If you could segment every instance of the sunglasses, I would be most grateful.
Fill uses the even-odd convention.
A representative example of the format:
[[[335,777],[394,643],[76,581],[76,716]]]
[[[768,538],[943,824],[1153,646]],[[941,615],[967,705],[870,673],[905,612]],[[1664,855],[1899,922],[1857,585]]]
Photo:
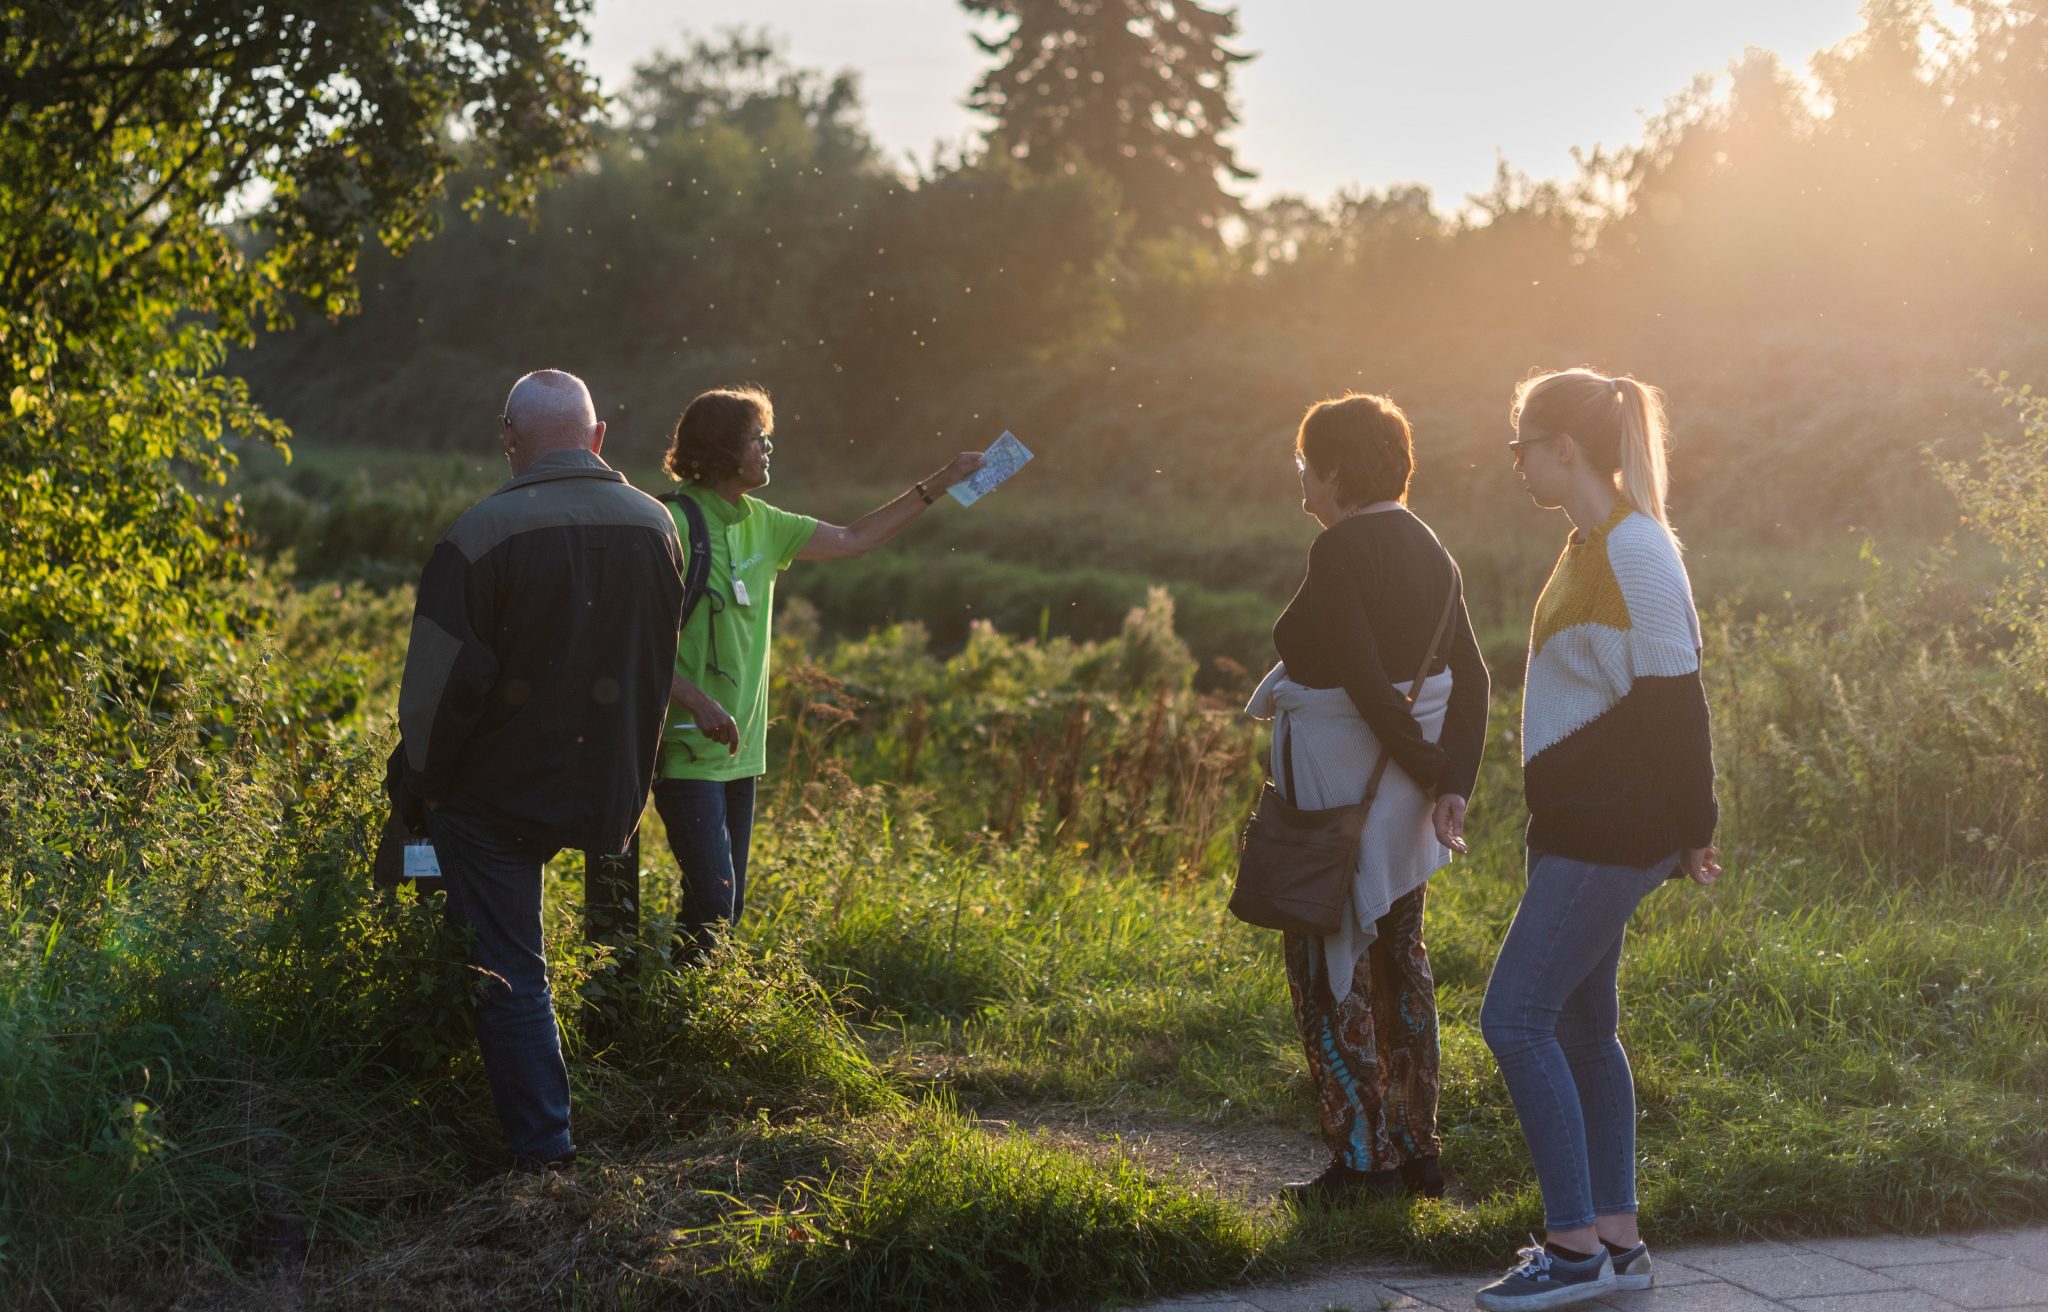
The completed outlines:
[[[1507,444],[1515,465],[1518,469],[1522,465],[1527,449],[1563,438],[1568,434],[1553,433],[1527,439],[1511,439]]]

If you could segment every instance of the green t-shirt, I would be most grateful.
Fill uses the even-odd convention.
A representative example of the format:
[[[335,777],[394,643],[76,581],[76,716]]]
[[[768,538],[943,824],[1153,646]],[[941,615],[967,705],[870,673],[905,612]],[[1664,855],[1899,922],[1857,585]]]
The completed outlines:
[[[687,484],[680,490],[704,509],[709,533],[711,563],[706,594],[680,635],[675,670],[719,703],[737,723],[739,748],[736,755],[696,730],[692,714],[679,703],[670,702],[660,761],[659,777],[727,781],[765,773],[769,664],[775,575],[787,567],[813,536],[818,520],[779,509],[746,495],[737,506],[710,489]],[[690,537],[680,506],[671,506],[687,567]]]

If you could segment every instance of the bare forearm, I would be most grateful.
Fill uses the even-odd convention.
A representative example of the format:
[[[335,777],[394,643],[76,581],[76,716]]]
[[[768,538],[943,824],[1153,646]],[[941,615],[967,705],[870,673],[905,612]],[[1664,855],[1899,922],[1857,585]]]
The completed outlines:
[[[809,541],[797,554],[797,560],[834,560],[860,556],[892,539],[925,511],[941,493],[972,474],[982,464],[979,453],[963,452],[945,467],[921,481],[890,502],[844,527],[823,523],[818,524]]]
[[[914,488],[906,491],[890,502],[862,516],[847,528],[856,549],[861,552],[869,551],[893,538],[930,507]]]
[[[671,702],[694,710],[705,696],[699,687],[679,674],[672,674],[670,698]]]
[[[737,725],[731,714],[699,686],[679,675],[671,675],[671,702],[680,705],[692,715],[695,729],[710,741],[727,746],[730,752],[737,754],[739,741]]]

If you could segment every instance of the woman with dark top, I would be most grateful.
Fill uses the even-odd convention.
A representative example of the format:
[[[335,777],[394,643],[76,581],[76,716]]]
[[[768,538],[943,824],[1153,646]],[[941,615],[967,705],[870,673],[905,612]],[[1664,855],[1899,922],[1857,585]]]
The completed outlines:
[[[1442,1194],[1437,1133],[1438,1047],[1434,985],[1421,933],[1427,878],[1463,846],[1461,835],[1484,744],[1489,678],[1466,612],[1458,567],[1432,532],[1405,504],[1413,466],[1411,429],[1400,408],[1386,397],[1352,394],[1311,407],[1298,429],[1296,451],[1305,509],[1324,529],[1311,546],[1305,579],[1273,630],[1280,662],[1253,700],[1252,714],[1275,717],[1276,774],[1291,764],[1299,805],[1316,808],[1356,803],[1383,744],[1392,762],[1367,821],[1349,912],[1337,933],[1324,938],[1288,934],[1284,949],[1293,1006],[1317,1096],[1320,1128],[1334,1158],[1322,1175],[1284,1190],[1298,1204],[1327,1207],[1362,1197]],[[1411,709],[1407,687],[1431,646],[1450,597],[1450,623]]]
[[[1627,923],[1641,900],[1671,877],[1711,884],[1720,874],[1713,839],[1717,818],[1709,714],[1700,675],[1701,632],[1680,550],[1666,517],[1666,419],[1660,393],[1634,379],[1575,369],[1532,377],[1517,389],[1511,413],[1513,461],[1536,505],[1565,511],[1575,529],[1537,603],[1531,631],[1523,712],[1524,787],[1529,810],[1526,887],[1493,969],[1481,1013],[1481,1032],[1503,1071],[1545,1204],[1546,1242],[1523,1249],[1515,1268],[1477,1293],[1477,1306],[1490,1310],[1562,1307],[1653,1284],[1650,1257],[1636,1224],[1633,1075],[1620,1040],[1617,974]]]

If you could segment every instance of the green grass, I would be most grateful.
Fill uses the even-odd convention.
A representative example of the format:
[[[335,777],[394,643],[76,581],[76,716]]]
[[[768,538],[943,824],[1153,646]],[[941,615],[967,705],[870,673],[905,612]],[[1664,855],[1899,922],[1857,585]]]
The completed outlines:
[[[925,1103],[863,1163],[824,1181],[801,1181],[769,1209],[744,1208],[720,1221],[730,1267],[790,1307],[1038,1306],[1167,1293],[1227,1282],[1251,1270],[1279,1267],[1259,1257],[1279,1238],[1280,1226],[1148,1175],[1126,1160],[1097,1163],[1027,1135],[992,1135],[975,1129],[944,1104]]]
[[[1902,890],[1868,872],[1789,861],[1734,866],[1713,891],[1668,885],[1638,915],[1624,971],[1625,1031],[1642,1089],[1645,1223],[1668,1240],[1753,1233],[1921,1230],[2017,1222],[2048,1211],[2048,898],[2034,888],[1990,898],[1938,880]],[[872,798],[833,816],[830,857],[814,829],[766,843],[756,882],[765,911],[754,934],[801,943],[814,973],[846,981],[898,1075],[982,1100],[1147,1108],[1192,1121],[1272,1120],[1305,1128],[1313,1124],[1274,937],[1230,920],[1221,881],[1105,871],[1081,855],[964,853],[880,822],[891,806]],[[1537,1198],[1505,1091],[1476,1030],[1486,975],[1519,893],[1520,860],[1499,791],[1483,799],[1476,852],[1434,881],[1428,930],[1443,1015],[1445,1156],[1476,1205],[1376,1212],[1367,1230],[1374,1251],[1455,1263],[1487,1262],[1541,1220]]]
[[[14,1108],[74,1108],[67,1126],[10,1124],[9,1277],[81,1298],[160,1269],[253,1298],[220,1271],[265,1271],[266,1198],[287,1199],[308,1293],[402,1306],[483,1306],[497,1296],[563,1306],[874,1306],[1067,1304],[1201,1288],[1366,1254],[1460,1265],[1492,1263],[1539,1220],[1538,1200],[1499,1078],[1474,1029],[1484,976],[1516,895],[1512,814],[1497,776],[1476,818],[1477,852],[1433,884],[1430,937],[1444,1007],[1444,1140],[1464,1200],[1304,1220],[1199,1193],[1133,1163],[981,1128],[954,1106],[1147,1109],[1207,1126],[1274,1122],[1307,1135],[1311,1119],[1273,938],[1229,919],[1217,873],[1164,876],[1064,846],[947,830],[913,796],[879,784],[841,789],[843,803],[812,815],[801,795],[763,825],[748,948],[701,975],[642,970],[617,989],[630,1043],[596,1062],[568,1013],[585,1168],[573,1181],[469,1186],[466,1172],[492,1150],[488,1104],[426,922],[347,892],[318,881],[234,954],[212,937],[249,925],[240,905],[167,903],[134,886],[102,905],[102,931],[9,978]],[[1986,896],[1930,879],[1905,891],[1862,872],[1791,862],[1735,869],[1710,893],[1676,885],[1655,895],[1637,924],[1622,983],[1641,1096],[1644,1221],[1659,1238],[1944,1228],[2029,1221],[2048,1211],[2048,978],[2038,891]],[[551,888],[549,927],[565,990],[592,964],[576,952],[573,862]],[[672,908],[673,871],[649,833],[650,937]],[[102,1033],[106,1056],[81,1064],[71,1033]],[[295,880],[348,879],[342,866],[300,865]],[[85,1002],[122,1004],[134,1018],[76,1013]],[[226,819],[196,837],[234,852]]]
[[[977,628],[953,651],[914,624],[835,642],[796,606],[778,629],[777,725],[742,942],[701,973],[611,959],[580,944],[576,860],[556,863],[545,912],[559,995],[595,994],[622,1038],[601,1052],[577,1006],[563,1011],[585,1166],[570,1180],[475,1183],[500,1146],[460,999],[464,975],[430,908],[374,895],[365,881],[407,595],[334,582],[292,591],[266,577],[249,590],[290,657],[231,636],[195,646],[194,669],[142,696],[84,666],[67,717],[0,735],[0,1302],[111,1307],[145,1289],[183,1306],[271,1306],[280,1285],[312,1305],[706,1307],[1078,1304],[1220,1285],[1342,1256],[1495,1265],[1541,1217],[1507,1095],[1474,1026],[1485,979],[1520,884],[1514,703],[1502,697],[1471,829],[1475,851],[1432,884],[1429,935],[1444,1021],[1443,1131],[1455,1198],[1312,1219],[1198,1191],[1167,1166],[982,1123],[1034,1110],[1312,1136],[1312,1113],[1275,941],[1224,911],[1231,831],[1256,786],[1256,735],[1238,713],[1243,672],[1201,694],[1172,603],[1140,595],[1100,641],[1020,640]],[[1637,917],[1623,975],[1625,1027],[1641,1091],[1644,1220],[1658,1239],[1958,1228],[2048,1216],[2048,966],[2037,817],[2048,812],[2048,730],[2036,689],[1972,612],[1975,564],[1913,578],[1854,562],[1872,593],[1859,604],[1750,622],[1732,604],[1709,631],[1730,872],[1713,891],[1668,886]],[[351,484],[365,558],[395,560],[419,522],[468,497],[471,468],[383,497],[397,463]],[[1145,516],[1103,526],[1069,506],[1039,558],[1049,588],[1107,544],[1151,569]],[[1274,556],[1300,524],[1252,518],[1186,560],[1222,583],[1238,543]],[[676,877],[652,815],[645,836],[648,942],[663,939]],[[1016,531],[1046,505],[1019,499],[934,523],[933,535]],[[328,542],[318,487],[295,502],[308,542]],[[1548,565],[1478,554],[1499,587]]]
[[[645,952],[619,967],[580,944],[575,879],[552,879],[545,917],[556,984],[566,1002],[596,983],[621,1039],[597,1054],[573,1002],[562,1011],[588,1168],[574,1182],[471,1183],[502,1151],[461,1004],[466,976],[432,906],[373,892],[365,877],[378,821],[376,745],[348,729],[294,738],[299,710],[330,695],[263,665],[231,686],[193,690],[160,720],[84,676],[71,714],[46,733],[0,737],[0,930],[0,1299],[9,1305],[269,1306],[282,1285],[337,1305],[502,1307],[504,1298],[560,1305],[856,1306],[945,1290],[953,1307],[1009,1306],[1021,1280],[1043,1297],[1126,1297],[1223,1281],[1259,1254],[1273,1225],[1135,1168],[984,1130],[877,1066],[850,1023],[857,1009],[811,978],[796,954],[735,948],[701,971],[675,972]],[[107,751],[110,722],[135,750]]]

